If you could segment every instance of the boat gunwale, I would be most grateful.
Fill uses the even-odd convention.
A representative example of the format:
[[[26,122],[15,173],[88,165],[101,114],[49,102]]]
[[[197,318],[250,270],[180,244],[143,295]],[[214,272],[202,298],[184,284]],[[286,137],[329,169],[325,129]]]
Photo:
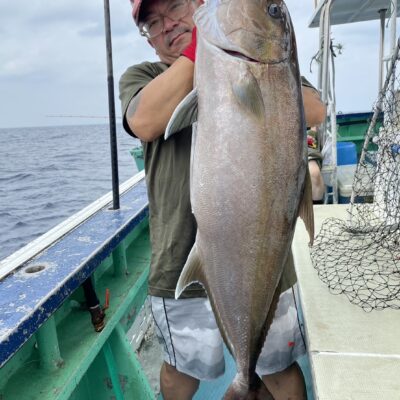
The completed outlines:
[[[68,297],[72,292],[78,288],[115,249],[133,229],[139,226],[148,216],[148,206],[147,193],[143,176],[134,185],[127,188],[121,199],[132,206],[123,203],[120,210],[110,210],[105,206],[84,220],[76,230],[71,229],[59,239],[53,242],[54,246],[47,248],[32,261],[39,264],[41,258],[50,260],[52,256],[61,258],[55,267],[61,279],[54,282],[54,278],[59,276],[53,271],[49,273],[49,279],[46,279],[46,270],[39,272],[42,290],[46,292],[45,296],[37,299],[29,290],[30,279],[38,279],[38,274],[29,277],[23,271],[19,270],[0,281],[4,293],[8,292],[7,301],[0,305],[0,315],[12,315],[19,308],[19,317],[0,320],[0,369],[21,347],[52,315]],[[62,258],[62,252],[58,248],[64,244],[69,245],[68,240],[77,242],[83,237],[86,222],[91,235],[90,225],[96,225],[100,222],[108,221],[109,225],[103,234],[108,237],[100,243],[94,241],[83,247],[83,252],[75,254],[76,259],[68,260],[70,262],[69,271],[66,259]],[[26,289],[26,299],[19,301],[18,295]],[[25,281],[20,278],[25,274]],[[29,262],[25,267],[30,266]]]
[[[7,257],[0,261],[0,281],[15,270],[19,268],[64,236],[91,217],[100,210],[112,202],[112,190],[106,194],[93,202],[83,209],[73,215],[42,235]],[[138,173],[120,185],[120,190],[121,196],[140,182],[144,177],[144,171]]]

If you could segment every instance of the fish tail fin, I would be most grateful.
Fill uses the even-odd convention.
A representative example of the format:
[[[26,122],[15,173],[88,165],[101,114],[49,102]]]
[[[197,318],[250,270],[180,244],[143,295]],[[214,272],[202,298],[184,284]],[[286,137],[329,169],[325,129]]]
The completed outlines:
[[[239,374],[237,374],[231,385],[228,388],[222,400],[274,400],[271,394],[266,387],[260,377],[255,373],[250,384],[245,384],[241,378]]]

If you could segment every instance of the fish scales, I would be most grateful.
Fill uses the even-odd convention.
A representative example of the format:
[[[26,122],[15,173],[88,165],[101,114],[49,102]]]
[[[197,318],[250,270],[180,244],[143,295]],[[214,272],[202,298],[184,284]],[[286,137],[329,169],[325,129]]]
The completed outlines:
[[[198,30],[195,82],[197,87],[198,120],[192,148],[191,185],[191,201],[198,228],[195,244],[178,282],[177,295],[192,281],[199,281],[205,286],[222,335],[236,362],[238,373],[224,398],[229,399],[262,398],[249,393],[255,377],[255,367],[265,337],[267,317],[289,253],[299,209],[304,193],[308,194],[304,200],[308,213],[312,215],[312,202],[309,189],[305,191],[307,169],[305,127],[300,78],[294,37],[288,12],[282,1],[240,0],[223,1],[211,0],[196,12],[195,19]],[[279,18],[272,17],[268,14],[271,6],[279,8]],[[305,224],[314,224],[311,217]]]

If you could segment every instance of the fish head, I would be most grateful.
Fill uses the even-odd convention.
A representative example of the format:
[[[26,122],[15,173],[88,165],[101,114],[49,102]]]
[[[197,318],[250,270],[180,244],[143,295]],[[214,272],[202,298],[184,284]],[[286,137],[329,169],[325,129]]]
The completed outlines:
[[[293,29],[289,13],[283,0],[208,0],[206,4],[198,9],[195,15],[195,22],[204,40],[232,55],[249,61],[270,64],[280,63],[290,59],[295,47]]]

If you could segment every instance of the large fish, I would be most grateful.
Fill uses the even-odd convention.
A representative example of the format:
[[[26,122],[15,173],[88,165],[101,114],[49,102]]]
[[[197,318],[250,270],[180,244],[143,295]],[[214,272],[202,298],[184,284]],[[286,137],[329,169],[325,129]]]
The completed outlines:
[[[282,0],[210,0],[195,12],[198,39],[195,75],[195,90],[178,106],[168,126],[166,137],[176,131],[197,112],[197,130],[194,134],[192,149],[191,182],[191,204],[198,226],[196,241],[180,277],[176,291],[177,296],[193,281],[201,282],[206,289],[220,330],[226,344],[236,361],[237,374],[225,395],[224,399],[242,399],[259,398],[252,389],[260,380],[255,373],[255,368],[279,295],[278,283],[289,254],[297,217],[302,216],[312,239],[314,228],[310,179],[308,174],[305,120],[294,32],[288,11]]]

